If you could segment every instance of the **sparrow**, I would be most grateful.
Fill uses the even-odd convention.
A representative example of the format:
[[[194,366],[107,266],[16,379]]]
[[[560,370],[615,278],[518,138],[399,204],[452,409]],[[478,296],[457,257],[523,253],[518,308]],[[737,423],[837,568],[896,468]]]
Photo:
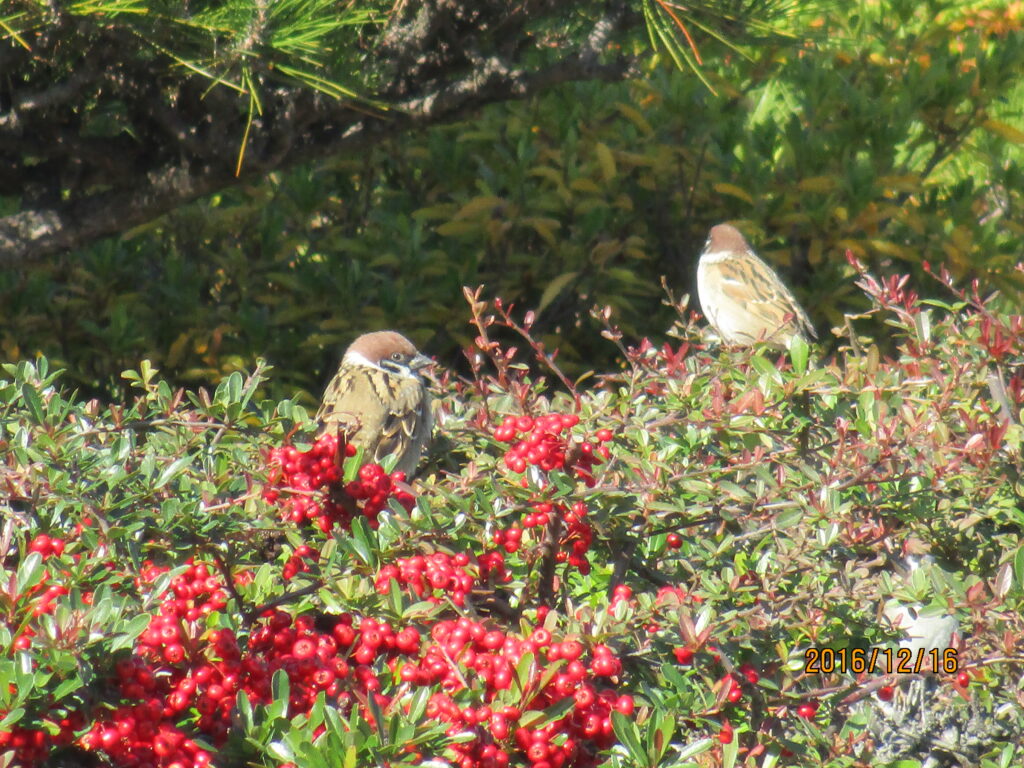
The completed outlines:
[[[394,469],[411,478],[431,435],[432,419],[429,394],[419,371],[432,362],[420,353],[408,339],[395,331],[380,331],[361,335],[347,348],[337,372],[327,386],[316,419],[319,424],[318,434],[343,429],[350,443],[363,450],[369,458],[378,463],[386,456],[393,455],[399,457]]]
[[[771,268],[759,258],[739,231],[731,225],[721,224],[712,227],[699,260],[697,279],[698,295],[703,312],[724,344],[746,346],[762,339],[777,348],[787,348],[793,337],[798,336],[806,342],[817,335],[807,315]]]
[[[954,646],[954,638],[959,636],[959,623],[955,617],[939,609],[928,609],[919,604],[906,605],[890,599],[884,606],[883,614],[890,626],[904,635],[899,642],[900,647],[909,649],[915,654],[922,649],[926,651],[937,650],[941,651]]]

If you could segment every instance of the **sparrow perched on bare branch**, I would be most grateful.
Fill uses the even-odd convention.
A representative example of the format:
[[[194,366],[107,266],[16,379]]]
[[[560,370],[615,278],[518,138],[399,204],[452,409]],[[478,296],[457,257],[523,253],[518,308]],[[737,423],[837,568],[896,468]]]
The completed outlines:
[[[395,331],[378,331],[359,336],[347,349],[337,372],[326,388],[317,417],[321,433],[341,429],[353,445],[363,448],[369,458],[377,462],[390,455],[399,457],[395,468],[411,478],[429,440],[432,428],[432,419],[429,394],[419,371],[432,362],[420,353],[408,339]]]
[[[760,339],[778,348],[786,348],[793,337],[798,336],[807,341],[817,335],[807,315],[771,268],[757,256],[740,232],[731,225],[721,224],[711,228],[709,236],[699,261],[697,280],[698,294],[703,312],[723,343],[731,345],[750,345]]]

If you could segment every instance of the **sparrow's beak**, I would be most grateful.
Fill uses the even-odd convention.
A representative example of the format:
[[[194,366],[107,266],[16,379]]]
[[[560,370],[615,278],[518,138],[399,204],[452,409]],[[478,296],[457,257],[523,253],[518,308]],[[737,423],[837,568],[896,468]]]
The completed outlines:
[[[414,371],[418,371],[424,368],[434,365],[434,361],[431,359],[421,354],[417,354],[409,363],[409,368]]]

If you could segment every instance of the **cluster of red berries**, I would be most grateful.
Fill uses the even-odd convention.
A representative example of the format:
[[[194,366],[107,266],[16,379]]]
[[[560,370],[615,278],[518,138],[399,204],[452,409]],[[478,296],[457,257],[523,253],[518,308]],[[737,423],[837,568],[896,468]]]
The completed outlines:
[[[587,556],[593,537],[593,531],[586,519],[588,511],[587,504],[581,500],[571,504],[546,502],[534,503],[535,512],[527,513],[521,520],[521,527],[515,526],[495,531],[491,536],[494,543],[508,553],[515,553],[521,548],[524,536],[530,529],[546,525],[552,514],[557,514],[564,523],[556,558],[557,562],[567,562],[585,575],[590,572],[590,566]]]
[[[17,725],[0,731],[0,754],[9,753],[13,756],[13,764],[30,766],[41,763],[48,757],[50,748],[67,745],[73,742],[75,730],[82,728],[83,721],[80,715],[74,713],[69,716],[52,720],[58,728],[56,735],[41,729],[29,728]],[[58,599],[70,593],[68,586],[51,582],[51,571],[47,568],[38,582],[26,590],[23,595],[24,601],[13,614],[16,618],[9,627],[12,635],[12,651],[27,651],[31,649],[36,630],[32,622],[23,620],[26,615],[34,619],[54,612]],[[27,549],[28,553],[38,553],[44,561],[64,554],[65,540],[39,533],[29,543]],[[87,604],[92,603],[92,592],[83,592],[82,601]],[[0,716],[5,716],[8,712],[0,710]],[[65,575],[69,575],[67,571],[61,571]]]
[[[608,606],[607,611],[608,615],[613,615],[618,604],[623,603],[629,605],[633,604],[632,598],[633,594],[631,587],[624,584],[619,584],[614,587],[612,591],[612,597]]]
[[[315,619],[271,610],[251,635],[244,653],[229,630],[218,630],[193,638],[168,616],[158,617],[143,636],[139,654],[117,663],[119,690],[126,703],[94,723],[80,743],[88,749],[101,749],[118,765],[188,766],[203,768],[212,757],[189,737],[182,722],[192,719],[195,729],[216,746],[224,744],[237,691],[244,690],[255,705],[271,701],[270,680],[278,669],[289,676],[290,713],[307,713],[322,692],[346,712],[358,705],[363,716],[372,721],[372,710],[364,703],[369,695],[384,713],[397,703],[381,690],[396,674],[404,685],[441,686],[428,703],[427,714],[449,724],[450,733],[474,732],[475,738],[453,744],[460,768],[498,768],[509,765],[518,749],[533,768],[587,767],[596,765],[598,752],[612,745],[611,711],[632,714],[633,698],[596,685],[597,678],[618,676],[622,664],[608,646],[596,645],[587,657],[585,646],[577,640],[555,641],[549,630],[540,626],[524,639],[466,618],[435,623],[425,648],[419,631],[412,627],[397,629],[367,616],[356,623],[350,614],[324,621],[331,629],[318,629]],[[527,710],[543,710],[572,697],[572,707],[565,715],[536,729],[519,723],[523,709],[498,702],[512,686],[516,669],[525,654],[533,654],[526,687],[539,690],[528,701]],[[457,706],[451,696],[468,688],[479,697],[477,706]],[[199,591],[210,588],[199,565],[188,574]],[[184,640],[189,647],[183,654],[176,650]],[[383,659],[384,672],[374,665]]]
[[[289,676],[290,712],[306,714],[323,691],[347,711],[353,703],[351,685],[365,693],[378,691],[382,683],[368,666],[381,652],[414,653],[419,649],[419,633],[411,627],[396,634],[385,624],[364,618],[357,633],[352,627],[352,616],[336,618],[332,631],[319,631],[310,616],[293,617],[281,611],[267,611],[264,623],[254,629],[244,652],[232,631],[223,628],[204,633],[202,622],[196,622],[222,602],[222,587],[204,564],[195,564],[171,583],[175,598],[167,602],[140,638],[135,655],[116,662],[116,685],[124,704],[94,722],[80,742],[85,749],[104,751],[119,766],[189,767],[202,768],[211,762],[211,753],[197,747],[185,729],[192,728],[218,748],[226,741],[237,693],[242,690],[254,704],[267,704],[272,700],[271,679],[281,669]],[[148,568],[151,577],[162,569]],[[350,668],[349,657],[358,666]]]
[[[14,726],[7,730],[0,731],[0,755],[8,752],[13,753],[13,766],[30,766],[41,764],[48,757],[51,746],[70,744],[72,736],[70,727],[62,723],[61,730],[57,737],[53,737],[45,731]]]
[[[406,480],[405,473],[398,471],[388,475],[380,465],[371,463],[361,467],[357,479],[345,485],[345,491],[351,498],[362,502],[362,512],[371,527],[375,529],[378,525],[377,516],[387,505],[388,500],[393,497],[408,511],[412,510],[415,500],[412,494],[398,488],[396,484]]]
[[[284,496],[281,511],[282,519],[298,524],[307,521],[328,533],[336,524],[346,527],[354,515],[361,513],[375,529],[378,513],[385,508],[390,498],[395,497],[407,510],[412,508],[414,500],[411,494],[398,488],[395,484],[406,479],[401,471],[389,475],[377,464],[366,464],[360,470],[357,478],[341,487],[342,472],[338,458],[339,443],[337,434],[327,433],[319,437],[309,451],[302,452],[293,446],[281,446],[270,451],[269,462],[272,469],[264,499],[270,503],[276,503]],[[344,461],[356,455],[356,448],[351,444],[344,444]]]
[[[152,697],[146,701],[130,706],[119,706],[107,716],[99,718],[79,741],[80,745],[88,751],[103,751],[115,765],[128,767],[157,766],[190,766],[194,768],[204,768],[211,763],[212,755],[200,746],[183,731],[168,721],[164,713],[165,706],[159,697]]]
[[[222,580],[207,564],[189,561],[188,568],[170,582],[170,594],[139,638],[133,655],[116,661],[114,681],[123,703],[111,712],[94,720],[79,744],[88,751],[102,750],[116,765],[128,768],[138,766],[202,768],[210,763],[213,755],[195,742],[180,721],[191,719],[190,710],[195,707],[194,727],[218,747],[227,739],[230,709],[240,685],[238,672],[225,671],[233,663],[238,663],[240,653],[232,633],[226,629],[205,633],[205,619],[210,613],[225,609],[228,594]],[[169,569],[146,562],[138,579],[141,588]]]
[[[586,648],[578,640],[555,641],[549,629],[537,627],[525,640],[464,617],[456,620],[438,622],[430,631],[431,642],[418,662],[407,662],[400,670],[401,681],[414,685],[440,685],[442,692],[433,694],[428,704],[427,715],[449,723],[449,735],[472,733],[476,737],[450,745],[461,756],[457,762],[460,768],[501,768],[510,764],[514,751],[509,735],[533,768],[583,767],[597,765],[597,751],[610,747],[614,740],[610,717],[613,709],[628,715],[633,712],[633,699],[606,687],[598,691],[594,681],[601,677],[614,677],[622,672],[621,662],[607,646],[597,645],[591,650],[589,666],[585,661]],[[525,713],[521,707],[498,703],[508,697],[500,692],[512,689],[515,671],[526,654],[534,656],[523,688],[531,690],[542,686],[529,701],[527,710],[542,710],[572,697],[572,708],[564,715],[536,729],[518,723]],[[477,706],[458,705],[452,696],[468,688],[477,693]]]
[[[204,618],[212,612],[223,610],[227,602],[227,592],[221,576],[213,572],[207,564],[195,562],[191,558],[187,562],[188,568],[170,582],[170,591],[174,597],[163,602],[154,621],[161,618],[169,622],[186,621],[192,623]],[[150,573],[161,570],[155,565]],[[144,632],[143,641],[148,636]]]
[[[590,565],[587,556],[593,537],[593,530],[586,519],[588,511],[587,506],[583,501],[576,501],[563,512],[566,529],[565,534],[560,542],[560,549],[555,558],[560,562],[567,561],[569,565],[576,567],[582,574],[587,575],[590,571]]]
[[[596,481],[590,469],[595,465],[601,463],[609,457],[610,452],[606,444],[613,438],[609,429],[600,429],[595,434],[595,441],[583,440],[575,445],[576,450],[571,451],[568,430],[579,423],[578,415],[550,413],[536,418],[525,416],[507,416],[493,433],[496,440],[512,444],[504,456],[505,465],[514,472],[521,473],[529,466],[534,466],[544,471],[561,470],[574,474],[591,487]]]
[[[309,562],[316,560],[319,556],[319,551],[313,547],[306,545],[300,545],[295,548],[293,552],[289,557],[282,569],[282,576],[284,580],[289,581],[297,574],[310,571]]]
[[[30,543],[28,549],[29,552],[36,552],[40,554],[44,560],[52,556],[59,556],[63,554],[66,545],[63,539],[55,537],[51,537],[45,534],[37,534]]]
[[[471,572],[470,557],[463,552],[453,555],[437,552],[428,556],[419,555],[397,559],[394,564],[385,565],[378,573],[375,586],[380,594],[387,594],[392,578],[401,586],[409,588],[417,597],[439,605],[448,596],[457,607],[465,605],[465,598],[478,582],[478,577]],[[501,571],[504,575],[504,565],[502,560]],[[493,558],[487,558],[488,564]]]
[[[27,598],[28,613],[33,619],[54,612],[57,598],[69,594],[70,590],[64,585],[51,582],[50,570],[44,570],[41,579],[24,593]],[[44,534],[39,534],[29,542],[28,553],[38,553],[44,561],[52,557],[60,557],[66,548],[64,540]],[[15,650],[29,650],[36,632],[31,623],[17,622],[24,625],[10,627],[14,636],[12,645]],[[91,593],[85,593],[82,600],[87,603],[91,602]]]
[[[249,644],[249,656],[262,664],[262,678],[267,684],[278,669],[284,670],[290,681],[290,711],[308,713],[322,691],[347,715],[357,698],[365,702],[366,695],[377,695],[381,688],[381,681],[369,665],[380,655],[388,657],[391,668],[395,666],[398,653],[416,653],[419,647],[419,634],[414,628],[395,632],[387,623],[368,618],[362,619],[357,628],[351,615],[346,614],[326,620],[322,630],[311,616],[305,615],[294,618],[280,610],[268,614],[268,623],[253,632]],[[269,703],[270,690],[262,688],[254,700],[259,703]],[[381,696],[376,702],[382,707],[389,706],[390,700]],[[373,718],[370,711],[364,704],[362,713],[364,717]]]

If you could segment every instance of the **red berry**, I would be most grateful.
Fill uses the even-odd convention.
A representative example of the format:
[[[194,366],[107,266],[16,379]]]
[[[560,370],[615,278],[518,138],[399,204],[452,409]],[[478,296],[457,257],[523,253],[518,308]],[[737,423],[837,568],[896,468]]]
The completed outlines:
[[[613,707],[615,710],[626,716],[630,716],[634,710],[634,702],[632,697],[628,695],[620,695],[615,701]]]
[[[693,663],[694,655],[694,651],[687,647],[675,647],[673,651],[678,663],[684,665],[689,665]]]
[[[718,738],[721,744],[730,744],[733,740],[733,729],[730,722],[727,720],[723,720],[720,732],[719,731]]]
[[[803,703],[797,709],[797,715],[802,718],[807,719],[813,719],[816,713],[818,706],[816,703]]]
[[[757,684],[760,678],[759,674],[750,663],[744,663],[739,667],[739,671],[743,674],[749,683],[753,684]]]

